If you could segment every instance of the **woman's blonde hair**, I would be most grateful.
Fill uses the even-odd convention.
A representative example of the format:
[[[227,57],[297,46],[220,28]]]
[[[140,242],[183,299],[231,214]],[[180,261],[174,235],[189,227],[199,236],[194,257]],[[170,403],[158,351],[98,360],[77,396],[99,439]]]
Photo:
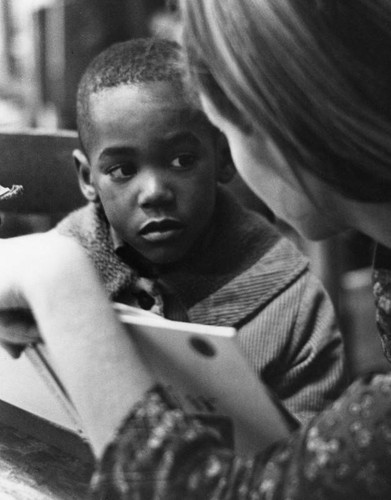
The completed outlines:
[[[183,20],[183,41],[187,56],[190,76],[199,91],[209,97],[222,115],[238,124],[245,130],[260,128],[270,134],[298,175],[303,175],[303,168],[310,171],[335,187],[347,196],[364,201],[378,201],[391,200],[391,2],[387,0],[181,0],[181,12]]]

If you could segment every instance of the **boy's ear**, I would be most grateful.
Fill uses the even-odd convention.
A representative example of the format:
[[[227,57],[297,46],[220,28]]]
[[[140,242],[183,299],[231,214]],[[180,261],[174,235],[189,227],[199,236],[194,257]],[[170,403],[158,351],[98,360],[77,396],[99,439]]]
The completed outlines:
[[[224,184],[230,182],[236,173],[236,169],[233,162],[228,142],[225,136],[221,132],[217,140],[217,181]]]
[[[98,201],[98,195],[92,180],[92,173],[90,164],[87,158],[81,150],[77,149],[73,151],[73,157],[77,171],[78,178],[79,184],[81,191],[85,198],[89,201],[94,202]]]

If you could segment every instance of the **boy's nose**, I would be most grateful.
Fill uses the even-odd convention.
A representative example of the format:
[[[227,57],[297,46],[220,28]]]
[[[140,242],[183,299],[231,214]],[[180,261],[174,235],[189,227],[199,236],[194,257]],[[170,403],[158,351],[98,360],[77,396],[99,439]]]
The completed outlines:
[[[165,173],[153,173],[151,172],[139,178],[140,186],[138,198],[139,205],[145,208],[171,204],[174,200],[174,194],[164,174]]]

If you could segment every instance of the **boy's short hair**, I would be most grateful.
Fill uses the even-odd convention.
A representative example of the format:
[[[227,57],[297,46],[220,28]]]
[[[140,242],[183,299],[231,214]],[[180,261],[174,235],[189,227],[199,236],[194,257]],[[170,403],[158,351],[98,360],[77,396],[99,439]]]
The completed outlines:
[[[179,92],[184,93],[183,77],[184,73],[184,66],[180,47],[175,41],[156,38],[138,38],[112,45],[95,57],[87,67],[79,83],[77,94],[77,124],[81,145],[85,153],[91,126],[89,109],[91,95],[96,94],[103,90],[124,85],[140,84],[154,82],[170,82],[177,87]]]

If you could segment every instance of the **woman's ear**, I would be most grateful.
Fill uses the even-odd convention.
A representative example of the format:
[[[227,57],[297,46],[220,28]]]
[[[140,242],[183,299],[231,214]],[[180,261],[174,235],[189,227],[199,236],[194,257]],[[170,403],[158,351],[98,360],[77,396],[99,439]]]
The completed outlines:
[[[93,202],[97,202],[99,199],[97,192],[92,179],[92,170],[89,162],[87,158],[81,150],[77,149],[73,151],[73,157],[77,171],[78,179],[80,188],[82,193],[87,200]]]
[[[224,184],[230,182],[233,178],[236,172],[236,169],[233,162],[228,142],[225,136],[221,132],[217,139],[217,181]]]

